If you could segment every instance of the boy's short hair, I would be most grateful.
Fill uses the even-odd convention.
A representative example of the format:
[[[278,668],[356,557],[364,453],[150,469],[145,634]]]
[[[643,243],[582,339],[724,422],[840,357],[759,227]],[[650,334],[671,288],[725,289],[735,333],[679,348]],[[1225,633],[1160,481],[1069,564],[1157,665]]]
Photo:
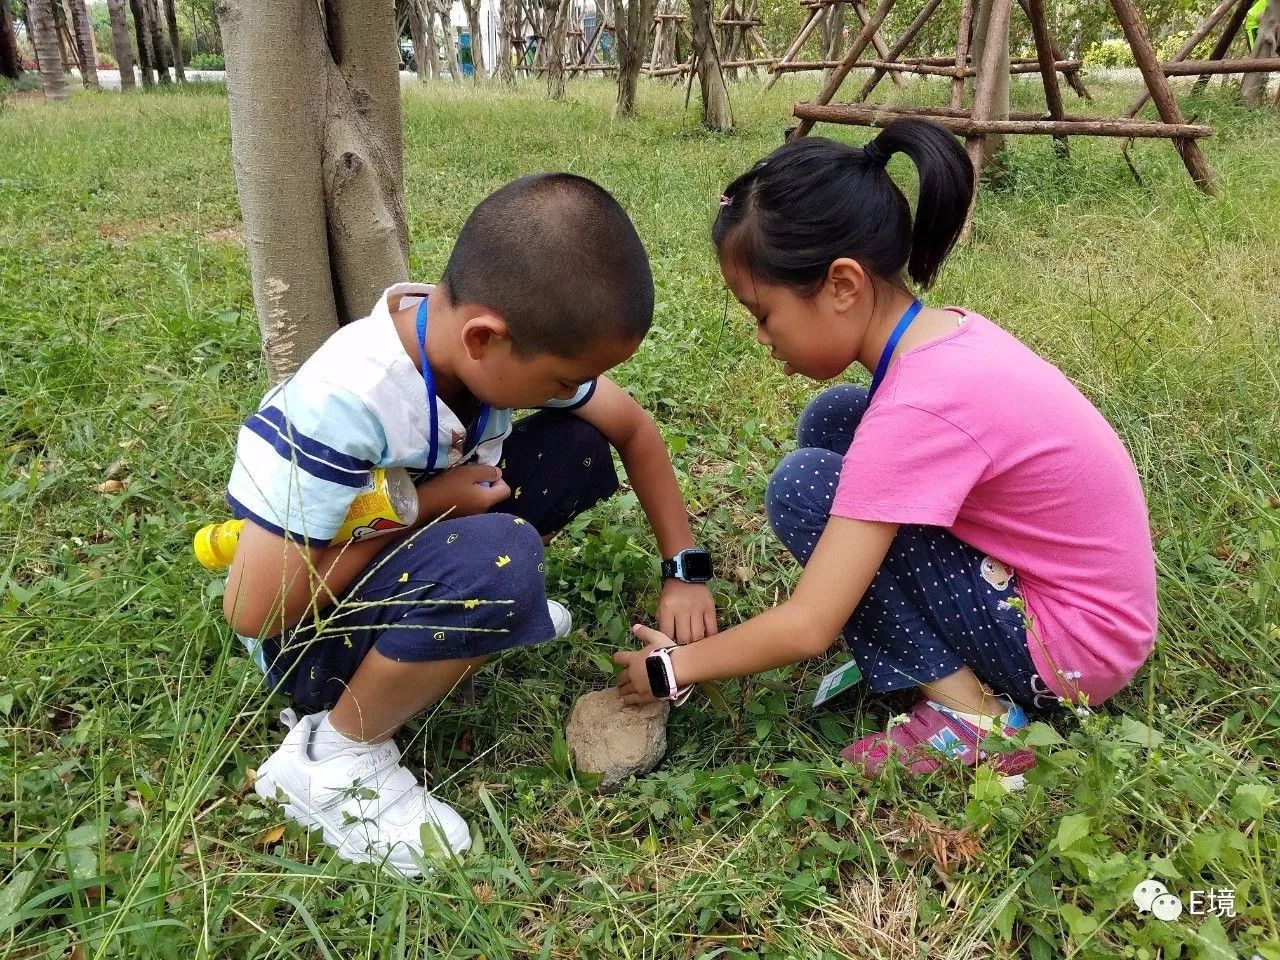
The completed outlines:
[[[459,234],[440,282],[452,305],[481,305],[499,314],[509,325],[514,352],[523,357],[546,353],[572,358],[593,344],[606,340],[639,341],[652,325],[654,285],[646,251],[629,217],[609,192],[587,178],[562,172],[523,176],[492,193],[473,210]]]

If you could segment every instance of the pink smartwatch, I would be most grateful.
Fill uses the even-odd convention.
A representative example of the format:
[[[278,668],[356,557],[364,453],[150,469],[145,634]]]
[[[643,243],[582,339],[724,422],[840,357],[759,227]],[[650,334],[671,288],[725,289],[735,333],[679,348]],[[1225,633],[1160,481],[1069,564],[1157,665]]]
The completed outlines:
[[[678,687],[670,651],[675,649],[675,644],[658,650],[646,657],[645,665],[651,691],[656,698],[669,701],[676,706],[682,705],[689,697],[693,688],[692,684],[682,689]]]

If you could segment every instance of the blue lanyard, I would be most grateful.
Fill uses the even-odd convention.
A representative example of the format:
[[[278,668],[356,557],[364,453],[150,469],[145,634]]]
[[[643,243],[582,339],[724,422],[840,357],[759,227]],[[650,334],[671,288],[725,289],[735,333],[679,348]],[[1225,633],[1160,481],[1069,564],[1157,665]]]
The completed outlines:
[[[873,397],[885,377],[892,357],[902,336],[922,309],[923,305],[919,299],[914,299],[912,303],[906,310],[888,338],[877,365],[869,391],[868,399]]]
[[[438,451],[438,416],[434,378],[427,357],[425,348],[429,298],[423,297],[416,315],[416,328],[422,374],[426,389],[430,433],[427,470],[435,470]],[[467,451],[473,449],[482,438],[490,415],[490,406],[482,403],[473,431],[469,429],[465,443]]]

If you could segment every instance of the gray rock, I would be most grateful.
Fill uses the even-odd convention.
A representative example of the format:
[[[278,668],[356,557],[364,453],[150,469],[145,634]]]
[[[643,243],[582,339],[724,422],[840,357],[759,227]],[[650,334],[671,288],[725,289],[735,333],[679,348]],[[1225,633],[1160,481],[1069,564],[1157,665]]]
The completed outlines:
[[[577,771],[601,774],[600,789],[611,789],[630,776],[650,772],[661,760],[666,750],[666,723],[670,708],[669,702],[661,701],[638,707],[624,706],[616,687],[584,694],[574,705],[566,729],[566,740]]]

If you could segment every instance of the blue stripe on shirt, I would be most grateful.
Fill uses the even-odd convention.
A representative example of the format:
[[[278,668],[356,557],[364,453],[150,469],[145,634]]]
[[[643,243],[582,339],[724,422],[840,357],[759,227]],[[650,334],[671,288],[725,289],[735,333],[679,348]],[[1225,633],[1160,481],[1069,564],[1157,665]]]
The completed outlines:
[[[273,405],[268,405],[259,409],[256,415],[267,420],[283,433],[287,432],[290,440],[301,450],[318,459],[336,468],[360,472],[369,470],[374,464],[369,461],[347,454],[299,432],[287,419],[282,409]]]
[[[268,408],[246,421],[245,427],[267,442],[282,458],[292,462],[309,474],[323,480],[349,487],[360,488],[368,483],[371,464],[340,453],[298,433],[290,427],[286,421],[283,429],[263,414],[269,411],[279,414],[278,408]],[[364,465],[356,467],[338,467],[303,448],[305,447],[320,448],[336,454],[346,462]]]
[[[232,511],[232,515],[237,519],[246,519],[276,535],[289,540],[303,541],[312,548],[321,548],[330,545],[332,538],[320,538],[306,535],[305,533],[288,530],[264,518],[248,508],[228,492],[225,498]]]

